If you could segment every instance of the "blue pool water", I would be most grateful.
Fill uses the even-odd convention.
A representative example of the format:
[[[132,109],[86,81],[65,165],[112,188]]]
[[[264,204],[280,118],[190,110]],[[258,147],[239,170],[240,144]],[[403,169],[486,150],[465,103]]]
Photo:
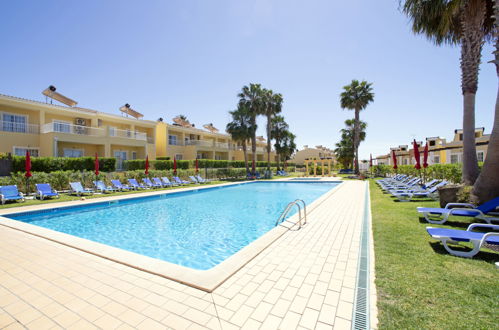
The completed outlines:
[[[49,211],[29,212],[7,215],[7,217],[137,253],[195,269],[204,270],[212,268],[273,228],[277,218],[288,203],[298,198],[302,199],[308,204],[339,184],[332,182],[296,182],[258,182],[149,197],[135,198],[131,200],[122,200],[117,203],[107,202],[91,206],[81,206],[53,209]]]

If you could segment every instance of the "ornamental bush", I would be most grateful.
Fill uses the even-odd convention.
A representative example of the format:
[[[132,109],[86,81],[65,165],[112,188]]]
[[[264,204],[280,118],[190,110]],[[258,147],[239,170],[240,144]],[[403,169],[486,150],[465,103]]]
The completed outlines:
[[[50,173],[51,172],[64,170],[71,171],[93,171],[95,158],[93,157],[79,157],[75,158],[67,157],[31,157],[31,171]],[[109,157],[99,158],[99,169],[104,172],[110,172],[115,171],[116,159]],[[25,156],[12,156],[12,172],[23,172],[25,169]]]

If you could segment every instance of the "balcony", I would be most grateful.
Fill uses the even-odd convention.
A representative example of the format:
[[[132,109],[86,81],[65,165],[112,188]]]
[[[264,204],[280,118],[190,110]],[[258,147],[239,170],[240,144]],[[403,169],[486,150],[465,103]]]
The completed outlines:
[[[108,128],[109,136],[112,137],[126,138],[131,139],[143,141],[147,141],[148,139],[147,134],[145,133],[128,130],[124,130],[112,128]]]
[[[54,122],[52,123],[48,123],[41,126],[41,133],[51,133],[53,132],[58,133],[62,133],[74,135],[93,136],[105,136],[105,130],[98,128],[86,126],[76,125],[70,124],[68,123]]]
[[[0,121],[0,131],[17,133],[32,134],[38,134],[40,133],[40,129],[39,125],[23,123],[19,123],[4,121]]]
[[[189,140],[185,142],[185,145],[191,145],[205,147],[214,147],[214,143],[212,141],[202,140]]]

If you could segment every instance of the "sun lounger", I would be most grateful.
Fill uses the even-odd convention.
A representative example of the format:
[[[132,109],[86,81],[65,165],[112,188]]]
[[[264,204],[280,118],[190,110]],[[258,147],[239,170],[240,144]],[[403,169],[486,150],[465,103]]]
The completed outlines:
[[[93,181],[96,190],[102,193],[109,192],[114,192],[118,190],[119,189],[116,189],[111,186],[106,186],[104,182],[100,180],[98,181]]]
[[[181,179],[177,176],[174,176],[173,178],[177,184],[178,183],[180,185],[187,185],[191,183],[190,181],[186,181]]]
[[[130,190],[134,189],[133,188],[123,184],[118,180],[111,180],[111,182],[115,188],[121,191]]]
[[[169,186],[165,184],[157,177],[153,177],[152,179],[153,183],[157,185],[159,187],[164,187]]]
[[[189,176],[189,177],[191,181],[192,182],[196,184],[200,184],[200,183],[197,178],[193,176]]]
[[[481,224],[472,224],[465,230],[427,227],[426,229],[429,235],[433,238],[441,241],[447,251],[451,254],[457,256],[471,258],[477,254],[484,243],[491,245],[499,245],[499,232],[495,232],[493,231],[485,233],[481,232],[473,232],[473,228],[488,228],[494,230],[499,230],[499,225]],[[449,243],[459,244],[459,242],[470,242],[473,246],[472,251],[464,251],[452,249],[448,244]]]
[[[438,188],[443,186],[447,184],[446,180],[441,182],[428,190],[423,191],[419,190],[415,190],[397,191],[392,193],[392,195],[398,199],[400,201],[410,201],[414,198],[429,198],[436,199],[438,194]]]
[[[467,203],[448,203],[445,208],[434,208],[418,207],[417,211],[423,214],[424,218],[430,223],[437,224],[442,224],[446,222],[450,216],[464,216],[482,220],[489,224],[494,221],[499,221],[499,211],[496,210],[499,208],[499,196],[477,207],[475,205]]]
[[[82,182],[70,182],[70,194],[75,194],[78,196],[80,196],[84,194],[93,194],[93,190],[91,189],[84,188],[81,183]]]
[[[197,178],[198,182],[203,183],[208,183],[212,181],[212,180],[202,178],[199,174],[195,176]]]
[[[145,186],[146,186],[150,188],[160,188],[163,186],[160,184],[154,183],[148,178],[143,178],[142,181],[144,182]]]
[[[40,198],[38,199],[43,200],[48,197],[53,197],[58,198],[60,197],[57,191],[51,188],[50,184],[46,183],[42,183],[38,184],[35,184],[36,190],[35,194],[35,198]]]
[[[15,200],[20,200],[23,202],[25,201],[23,193],[19,192],[16,185],[9,185],[5,186],[1,186],[0,189],[0,200],[2,205],[4,205],[6,201]]]
[[[131,187],[132,187],[137,190],[138,189],[148,189],[147,187],[143,185],[138,183],[136,179],[134,179],[130,178],[129,180],[128,178],[128,181]]]
[[[177,186],[179,185],[175,182],[171,182],[167,177],[162,177],[161,179],[164,186]]]

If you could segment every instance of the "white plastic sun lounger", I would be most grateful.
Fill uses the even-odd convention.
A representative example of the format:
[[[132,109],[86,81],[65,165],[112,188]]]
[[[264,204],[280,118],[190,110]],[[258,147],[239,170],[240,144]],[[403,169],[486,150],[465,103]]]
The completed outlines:
[[[450,216],[460,216],[471,217],[482,220],[490,224],[494,221],[499,221],[499,213],[495,212],[499,205],[499,197],[497,197],[477,207],[475,205],[467,203],[448,203],[445,208],[434,208],[418,207],[417,211],[422,214],[428,223],[438,224],[442,224],[446,222]]]

